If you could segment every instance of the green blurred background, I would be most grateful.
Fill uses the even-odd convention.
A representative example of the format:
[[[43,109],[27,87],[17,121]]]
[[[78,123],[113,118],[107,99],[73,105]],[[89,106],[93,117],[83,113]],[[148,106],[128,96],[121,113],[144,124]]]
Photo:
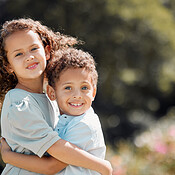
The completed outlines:
[[[92,54],[96,61],[99,74],[98,92],[93,106],[96,112],[99,114],[108,148],[107,158],[112,162],[115,170],[114,175],[124,175],[128,173],[133,175],[142,174],[150,175],[157,174],[171,175],[175,174],[175,170],[170,165],[174,163],[174,158],[165,157],[169,153],[156,151],[149,144],[156,140],[161,140],[165,146],[169,146],[173,139],[167,139],[170,135],[159,138],[160,133],[169,133],[169,129],[174,127],[175,99],[175,4],[175,0],[76,0],[0,0],[0,22],[1,26],[6,20],[23,17],[30,17],[41,22],[56,31],[76,37],[85,42],[80,47]],[[165,162],[165,158],[167,161],[172,160],[166,164],[158,164],[157,160]],[[154,151],[156,160],[148,158]],[[153,167],[153,163],[158,166],[159,172]],[[131,164],[126,164],[132,160],[134,165],[130,168]],[[147,142],[142,143],[148,137]],[[142,165],[137,163],[142,161]],[[120,167],[123,171],[118,171]],[[2,99],[0,103],[2,106]]]

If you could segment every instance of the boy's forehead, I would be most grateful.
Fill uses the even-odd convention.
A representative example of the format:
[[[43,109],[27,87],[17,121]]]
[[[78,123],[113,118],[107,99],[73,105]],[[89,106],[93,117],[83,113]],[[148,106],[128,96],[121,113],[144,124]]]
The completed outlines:
[[[77,68],[71,67],[73,68],[68,68],[65,70],[64,70],[60,73],[60,77],[65,77],[65,76],[69,79],[73,78],[71,77],[77,78],[81,76],[83,76],[84,79],[87,79],[90,75],[91,74],[90,71],[89,71],[85,68]]]
[[[63,84],[66,83],[64,84],[73,83],[92,83],[92,73],[86,69],[84,68],[69,68],[71,69],[67,69],[61,72],[59,78],[55,79],[56,84],[63,83]]]

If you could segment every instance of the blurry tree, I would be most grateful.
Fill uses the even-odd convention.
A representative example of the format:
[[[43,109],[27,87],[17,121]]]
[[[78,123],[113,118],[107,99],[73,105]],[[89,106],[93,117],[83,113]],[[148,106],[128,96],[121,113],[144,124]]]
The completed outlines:
[[[143,129],[151,124],[152,120],[157,119],[167,113],[170,108],[175,105],[174,97],[175,97],[174,83],[175,77],[175,39],[175,19],[175,5],[173,0],[108,0],[90,0],[86,1],[82,0],[40,0],[36,1],[28,0],[0,0],[0,21],[1,25],[5,20],[21,17],[31,17],[42,22],[56,31],[77,37],[85,42],[83,49],[89,51],[94,57],[96,61],[100,79],[99,80],[98,93],[94,104],[94,108],[101,117],[102,124],[104,129],[106,138],[113,144],[120,138],[132,138],[137,130]]]
[[[113,85],[109,91],[114,103],[125,111],[127,116],[131,123],[149,125],[151,121],[152,116],[157,117],[163,116],[175,103],[174,99],[175,93],[174,89],[175,71],[174,65],[175,61],[174,56],[175,58],[175,30],[174,32],[175,25],[172,13],[164,7],[160,1],[142,0],[108,0],[108,10],[112,16],[120,16],[122,23],[119,27],[117,25],[113,39],[119,44],[116,44],[116,64],[117,74],[113,75]],[[116,128],[110,129],[111,135],[115,136]],[[122,35],[122,41],[120,38]]]

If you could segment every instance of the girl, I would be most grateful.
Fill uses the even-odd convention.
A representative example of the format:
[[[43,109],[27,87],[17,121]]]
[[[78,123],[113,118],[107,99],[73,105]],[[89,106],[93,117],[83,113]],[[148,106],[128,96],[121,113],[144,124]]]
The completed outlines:
[[[55,117],[53,107],[51,103],[43,92],[43,88],[44,72],[48,61],[53,58],[55,50],[61,47],[65,47],[72,46],[77,43],[76,39],[61,35],[60,33],[55,33],[39,23],[30,19],[20,19],[7,22],[2,27],[0,39],[0,64],[2,68],[1,71],[1,80],[3,83],[3,87],[1,87],[1,93],[11,89],[6,95],[3,104],[1,115],[1,126],[2,130],[1,133],[13,151],[25,154],[35,154],[42,158],[44,162],[46,157],[42,157],[46,151],[48,153],[53,157],[48,157],[51,159],[49,167],[53,167],[51,168],[44,167],[43,174],[51,173],[55,173],[66,167],[65,163],[90,169],[97,171],[102,174],[111,174],[111,167],[109,162],[102,160],[91,155],[72,144],[66,141],[61,139],[53,129],[55,122]],[[16,167],[9,164],[7,164],[2,174],[23,174],[21,175],[38,174],[31,172]]]

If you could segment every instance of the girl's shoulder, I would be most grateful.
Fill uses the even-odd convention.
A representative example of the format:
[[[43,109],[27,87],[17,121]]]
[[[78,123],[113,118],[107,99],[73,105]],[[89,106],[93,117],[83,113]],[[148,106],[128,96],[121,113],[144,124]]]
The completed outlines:
[[[9,99],[11,101],[20,101],[26,98],[29,94],[30,93],[26,91],[21,89],[11,89],[13,90],[9,90],[5,96],[5,99]]]
[[[27,91],[20,89],[13,89],[9,91],[8,91],[6,95],[5,96],[5,100],[11,101],[12,103],[14,102],[25,101],[23,100],[32,101],[30,100],[34,101],[38,101],[41,98],[46,98],[46,95],[44,94],[31,93]]]
[[[8,91],[6,95],[20,95],[29,94],[29,92],[24,90],[15,88],[16,89],[12,89]]]

